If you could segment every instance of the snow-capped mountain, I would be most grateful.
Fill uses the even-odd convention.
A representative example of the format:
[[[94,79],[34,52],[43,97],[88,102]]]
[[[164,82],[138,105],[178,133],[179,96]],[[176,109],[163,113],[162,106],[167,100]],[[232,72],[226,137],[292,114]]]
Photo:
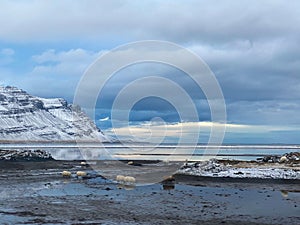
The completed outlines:
[[[29,141],[44,141],[48,140],[61,141],[73,141],[77,140],[84,141],[108,141],[107,137],[101,132],[85,113],[81,110],[79,106],[75,106],[68,104],[63,98],[55,98],[49,99],[37,97],[30,95],[24,91],[15,87],[0,87],[0,140]]]

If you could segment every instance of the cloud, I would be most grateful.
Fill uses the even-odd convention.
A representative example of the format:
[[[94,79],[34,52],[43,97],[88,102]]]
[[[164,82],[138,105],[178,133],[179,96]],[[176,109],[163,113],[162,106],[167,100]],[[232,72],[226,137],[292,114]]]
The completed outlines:
[[[16,72],[11,71],[6,73],[2,73],[1,76],[7,85],[14,85],[25,90],[31,94],[46,97],[62,97],[67,98],[68,101],[72,102],[76,86],[84,72],[87,68],[98,56],[102,54],[102,51],[90,51],[78,48],[79,49],[74,49],[59,51],[52,49],[47,50],[39,54],[33,55],[27,64],[32,64],[32,67],[28,69],[29,71],[19,74]]]
[[[108,121],[109,119],[109,117],[105,117],[105,118],[98,119],[98,121],[103,122],[104,121]]]
[[[211,43],[215,43],[238,39],[244,40],[271,39],[293,34],[300,34],[297,26],[300,22],[298,14],[299,2],[295,1],[288,4],[284,1],[252,1],[250,5],[248,1],[222,1],[189,1],[185,2],[179,1],[153,1],[149,2],[129,1],[96,1],[92,0],[83,2],[58,1],[43,1],[1,1],[0,25],[1,27],[0,36],[2,40],[25,42],[57,41],[59,40],[84,38],[101,40],[122,35],[123,39],[163,39],[181,43],[188,42],[196,42],[200,40]]]
[[[192,138],[199,135],[199,139],[203,142],[207,142],[212,128],[218,129],[222,129],[223,124],[206,121],[200,122],[191,122],[169,123],[151,121],[137,124],[129,124],[129,126],[123,126],[110,128],[105,130],[105,133],[113,136],[117,136],[121,140],[128,140],[160,143],[161,141],[168,142],[176,140],[180,138],[183,140],[182,143],[194,143],[190,141],[198,140]],[[265,135],[270,143],[275,140],[277,140],[272,138],[272,134],[280,133],[290,134],[300,133],[300,129],[296,126],[292,128],[288,126],[264,125],[255,125],[235,124],[225,123],[226,133],[225,142],[234,142],[239,139],[238,136],[248,137],[252,137],[254,140]]]
[[[265,101],[261,100],[262,101],[235,101],[227,103],[228,121],[233,121],[236,123],[244,123],[256,125],[262,124],[265,125],[290,126],[289,127],[299,126],[300,120],[298,116],[297,116],[300,109],[300,101],[272,100]]]
[[[216,47],[205,45],[196,45],[190,47],[206,61],[216,75],[220,83],[226,99],[235,100],[271,100],[276,99],[278,100],[299,99],[300,95],[298,89],[300,85],[299,73],[300,63],[300,47],[293,42],[291,43],[282,40],[270,41],[255,43],[237,41],[228,43],[221,46]],[[297,49],[297,53],[293,50]]]
[[[81,2],[49,1],[1,1],[0,14],[0,82],[20,87],[32,94],[47,97],[65,97],[71,102],[78,83],[87,67],[101,54],[121,43],[143,39],[159,39],[173,41],[186,47],[194,52],[204,60],[215,74],[223,91],[226,102],[229,122],[233,124],[243,124],[253,126],[277,126],[287,132],[293,132],[295,138],[297,133],[293,128],[300,125],[298,114],[300,110],[300,72],[300,31],[299,2],[271,1],[234,1],[158,1],[145,2],[139,1],[90,1]],[[210,110],[202,90],[180,71],[166,66],[149,64],[143,64],[125,68],[108,81],[101,94],[97,106],[101,110],[99,115],[109,115],[113,100],[125,85],[143,76],[160,75],[177,83],[189,94],[197,107],[200,121],[211,120]],[[131,122],[151,121],[153,117],[159,117],[168,123],[181,122],[176,110],[166,103],[152,98],[138,103],[133,107],[130,117]],[[159,90],[164,88],[163,84],[152,81],[136,88],[135,93],[143,93],[145,86],[156,86]],[[194,68],[188,60],[177,58],[192,69]],[[271,134],[280,138],[280,131],[265,131]],[[169,97],[176,95],[176,91],[168,91],[164,96]],[[140,55],[139,51],[130,51],[132,57]],[[91,91],[85,93],[85,99],[89,100]],[[130,99],[125,99],[123,105],[128,104]],[[186,102],[181,100],[180,105],[185,106]],[[288,126],[293,131],[288,131],[284,126]],[[253,127],[247,127],[250,131]],[[122,114],[121,110],[117,113]]]
[[[57,51],[53,49],[46,50],[46,51],[38,55],[35,55],[32,57],[34,61],[38,63],[39,64],[48,63],[46,62],[66,63],[83,63],[85,64],[90,63],[94,60],[100,55],[103,53],[101,52],[95,52],[86,50],[79,48],[77,49],[71,49],[67,51]]]
[[[289,73],[280,74],[266,73],[262,77],[261,73],[267,69],[268,65],[259,69],[256,74],[248,72],[256,70],[262,59],[280,58],[285,48],[276,47],[285,44],[279,42],[271,43],[263,50],[248,42],[237,41],[222,46],[216,47],[205,45],[194,45],[190,48],[206,59],[213,66],[226,98],[228,117],[229,121],[236,123],[253,124],[300,124],[297,114],[300,108],[299,102],[295,99],[299,98],[299,78]],[[85,70],[95,59],[105,51],[90,51],[83,49],[73,49],[62,51],[50,49],[33,56],[34,67],[26,76],[18,77],[11,73],[3,72],[1,75],[7,84],[11,84],[12,80],[14,85],[21,87],[30,93],[46,97],[64,97],[72,101],[76,86]],[[200,121],[210,120],[210,110],[204,95],[183,73],[174,68],[159,64],[148,63],[144,64],[138,64],[125,68],[113,77],[106,85],[99,100],[97,107],[107,110],[111,108],[114,98],[125,85],[138,78],[151,75],[161,75],[179,84],[190,95],[197,107]],[[153,98],[146,99],[132,109],[130,121],[148,121],[155,117],[159,117],[168,122],[177,122],[181,121],[176,110],[165,102]],[[151,86],[164,90],[164,85],[154,81],[147,83],[147,87]],[[145,89],[144,85],[135,88],[134,93],[143,93]],[[167,92],[164,97],[171,97],[177,93]],[[124,106],[129,104],[130,99],[125,99]],[[272,55],[266,50],[273,48]],[[234,68],[228,72],[226,68]],[[10,74],[8,79],[4,74]],[[262,51],[266,55],[259,55]],[[184,106],[186,102],[179,103]]]

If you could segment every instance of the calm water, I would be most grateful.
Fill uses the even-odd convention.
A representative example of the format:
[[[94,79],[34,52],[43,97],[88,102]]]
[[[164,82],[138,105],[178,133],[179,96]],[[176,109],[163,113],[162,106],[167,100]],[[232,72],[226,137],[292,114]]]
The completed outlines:
[[[49,151],[55,159],[62,160],[79,160],[84,159],[89,160],[93,160],[97,159],[101,160],[110,159],[135,159],[170,160],[168,161],[177,160],[205,160],[214,157],[221,159],[253,160],[268,155],[281,155],[287,152],[296,152],[300,150],[300,145],[232,145],[212,146],[208,147],[203,145],[191,146],[192,145],[177,146],[173,144],[167,144],[156,146],[149,144],[129,143],[131,144],[109,144],[87,143],[83,144],[67,143],[19,143],[15,144],[9,143],[0,143],[0,149],[43,149]]]

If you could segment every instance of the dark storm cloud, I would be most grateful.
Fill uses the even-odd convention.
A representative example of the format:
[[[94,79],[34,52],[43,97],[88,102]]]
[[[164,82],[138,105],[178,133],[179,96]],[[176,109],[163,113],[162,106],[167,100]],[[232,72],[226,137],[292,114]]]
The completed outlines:
[[[2,1],[0,11],[0,43],[9,43],[26,44],[39,43],[46,46],[45,51],[31,58],[36,64],[31,72],[26,71],[21,79],[11,73],[7,68],[7,64],[12,61],[14,56],[9,56],[9,61],[1,57],[0,66],[5,64],[5,68],[1,68],[1,81],[15,84],[35,93],[49,96],[53,92],[71,99],[77,82],[85,69],[99,55],[99,51],[107,50],[121,43],[143,39],[160,39],[174,42],[186,47],[201,57],[210,67],[220,83],[227,104],[229,121],[234,123],[251,124],[300,124],[298,119],[300,92],[300,1],[169,1],[87,1],[83,2],[63,1],[29,1],[25,3],[20,1]],[[200,120],[210,119],[209,108],[201,91],[196,85],[176,69],[149,66],[131,69],[127,67],[122,76],[110,80],[99,99],[99,104],[106,116],[115,96],[122,87],[142,75],[153,75],[160,74],[176,82],[186,90],[197,106]],[[140,106],[133,111],[132,119],[143,120],[156,115],[173,120],[178,120],[171,108],[158,102],[153,101],[147,103],[144,108]],[[65,49],[63,45],[71,40],[84,46],[82,50]],[[63,50],[47,50],[49,43],[57,43],[56,47]],[[91,50],[95,45],[103,48],[95,47],[93,51],[85,50],[85,44]],[[141,86],[137,92],[144,91]],[[56,63],[52,65],[49,60]]]
[[[128,67],[112,76],[103,89],[102,89],[98,99],[97,107],[111,109],[115,99],[121,92],[123,87],[130,84],[138,78],[141,79],[150,76],[161,76],[170,80],[183,89],[189,96],[198,111],[200,121],[206,120],[210,120],[210,110],[202,90],[189,76],[177,68],[160,63],[147,62],[145,63],[139,63]],[[150,96],[146,98],[142,98],[137,102],[133,106],[130,118],[131,120],[144,121],[148,121],[155,117],[161,117],[164,121],[171,122],[177,122],[182,120],[176,111],[175,107],[169,103],[167,99],[177,96],[178,104],[188,107],[189,103],[184,100],[179,92],[174,88],[164,92],[164,98],[159,98],[154,96]],[[139,96],[143,94],[146,86],[152,89],[162,90],[166,87],[163,83],[159,83],[153,79],[153,81],[148,81],[144,85],[136,86],[131,94]],[[121,103],[125,106],[130,105],[132,100],[128,98]],[[186,118],[189,118],[189,115],[185,114]]]
[[[49,2],[31,1],[23,2],[1,1],[1,28],[0,35],[2,39],[29,41],[55,40],[73,38],[98,38],[109,37],[121,34],[134,39],[147,38],[145,39],[160,38],[182,43],[193,42],[207,42],[215,44],[238,39],[245,39],[254,41],[258,39],[263,39],[299,35],[299,1],[293,1],[210,1],[142,1],[91,1],[82,2],[64,1],[53,1]]]

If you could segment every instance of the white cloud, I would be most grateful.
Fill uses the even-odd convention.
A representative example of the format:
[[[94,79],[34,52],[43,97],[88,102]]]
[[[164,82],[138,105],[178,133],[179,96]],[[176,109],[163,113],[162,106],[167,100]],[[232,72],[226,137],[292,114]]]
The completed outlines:
[[[52,49],[44,52],[42,54],[33,56],[32,58],[37,64],[27,78],[29,80],[33,80],[36,82],[47,82],[45,83],[40,83],[47,88],[52,88],[49,85],[48,87],[49,81],[56,86],[55,89],[60,90],[68,91],[69,96],[73,94],[74,90],[69,90],[63,88],[66,83],[69,84],[66,86],[72,85],[72,87],[76,86],[78,81],[81,77],[87,68],[101,53],[97,52],[88,51],[83,49],[73,49],[66,51],[56,51]],[[46,79],[44,81],[40,80],[44,78]],[[53,93],[57,92],[52,89]]]
[[[172,124],[165,123],[161,123],[146,122],[135,125],[125,125],[121,127],[116,127],[110,128],[104,131],[108,135],[116,136],[122,140],[144,141],[149,142],[159,143],[164,140],[164,139],[168,141],[177,139],[182,137],[183,143],[188,143],[200,134],[199,137],[204,136],[206,140],[210,134],[212,127],[217,130],[223,128],[224,124],[209,122],[193,122],[171,123]],[[226,129],[226,133],[230,134],[234,134],[250,136],[254,135],[259,136],[268,134],[272,132],[285,131],[300,131],[299,127],[264,125],[255,125],[233,124],[228,123],[225,125]]]
[[[156,142],[161,140],[165,138],[170,139],[177,138],[181,138],[185,140],[184,143],[188,142],[194,138],[198,138],[198,134],[204,134],[210,133],[211,129],[214,126],[217,130],[218,128],[222,129],[224,126],[224,124],[221,124],[209,122],[192,122],[170,123],[172,124],[158,122],[160,123],[150,122],[146,123],[141,123],[137,125],[126,126],[120,127],[114,127],[109,129],[104,132],[111,135],[116,135],[121,138],[137,140],[143,141]],[[236,129],[242,130],[247,128],[248,126],[243,125],[239,125],[227,124],[226,126],[227,128]]]
[[[47,97],[55,96],[58,97],[64,97],[71,101],[72,101],[76,86],[79,80],[87,68],[102,52],[90,51],[82,49],[72,49],[65,51],[57,51],[53,49],[44,51],[40,54],[32,56],[32,61],[34,62],[34,66],[31,71],[27,72],[26,75],[22,76],[17,79],[14,78],[12,84],[22,88],[32,94]]]
[[[137,39],[151,39],[156,38],[182,42],[196,41],[200,39],[210,42],[222,41],[232,39],[242,39],[269,38],[286,35],[286,33],[299,33],[299,29],[295,25],[300,23],[298,14],[299,2],[295,1],[288,4],[284,1],[252,1],[251,3],[238,1],[209,1],[150,1],[97,1],[93,0],[87,1],[61,1],[1,1],[0,16],[0,36],[2,40],[12,40],[22,42],[30,41],[35,42],[37,41],[86,38],[110,40],[112,36],[120,36],[126,39],[130,38]]]
[[[100,118],[98,121],[102,122],[110,120],[109,119],[109,117],[104,117],[106,118]]]
[[[72,63],[80,63],[78,62],[88,63],[92,62],[95,58],[99,56],[102,53],[89,51],[82,49],[78,48],[80,49],[71,49],[67,51],[57,51],[53,49],[50,49],[38,55],[35,55],[31,58],[35,61],[40,64],[48,62],[67,63],[65,62]]]

